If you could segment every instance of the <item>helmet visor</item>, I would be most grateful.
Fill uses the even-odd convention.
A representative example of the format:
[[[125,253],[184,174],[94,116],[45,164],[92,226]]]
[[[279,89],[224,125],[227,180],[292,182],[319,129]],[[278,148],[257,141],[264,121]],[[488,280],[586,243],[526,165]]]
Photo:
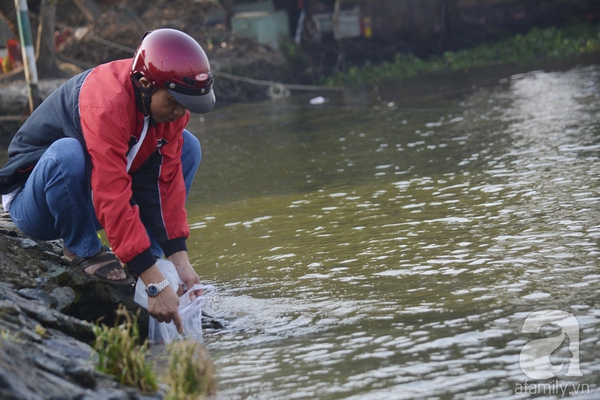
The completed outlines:
[[[212,85],[206,89],[204,94],[187,94],[175,91],[176,90],[168,89],[168,90],[178,103],[191,112],[201,114],[209,112],[214,108],[216,100],[215,97]]]

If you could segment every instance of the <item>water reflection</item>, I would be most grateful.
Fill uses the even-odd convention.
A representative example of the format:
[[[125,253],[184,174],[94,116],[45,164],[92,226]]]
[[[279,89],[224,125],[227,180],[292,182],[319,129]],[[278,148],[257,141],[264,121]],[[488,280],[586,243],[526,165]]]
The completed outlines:
[[[475,90],[470,85],[463,96],[415,98],[413,107],[407,107],[390,86],[373,93],[331,95],[323,107],[307,106],[308,98],[297,96],[276,102],[228,107],[206,115],[191,127],[203,141],[203,165],[190,198],[190,253],[203,279],[219,288],[210,311],[230,321],[226,330],[205,334],[205,340],[218,365],[222,398],[426,398],[526,398],[531,389],[518,361],[522,348],[534,339],[558,335],[557,325],[545,325],[538,334],[522,333],[523,322],[532,312],[546,309],[561,310],[575,316],[580,328],[580,377],[565,376],[572,355],[566,339],[551,355],[550,361],[565,366],[556,376],[554,388],[586,383],[584,399],[600,397],[600,326],[598,240],[600,236],[598,143],[600,68],[581,67],[562,72],[534,72],[499,79],[497,85]],[[546,392],[549,398],[561,398],[556,392]]]

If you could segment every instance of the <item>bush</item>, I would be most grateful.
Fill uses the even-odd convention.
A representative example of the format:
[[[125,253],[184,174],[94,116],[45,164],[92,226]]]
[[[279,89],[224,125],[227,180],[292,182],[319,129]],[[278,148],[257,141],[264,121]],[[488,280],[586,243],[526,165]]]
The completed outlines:
[[[466,49],[453,52],[445,52],[442,57],[433,57],[428,60],[423,60],[413,55],[396,54],[393,62],[386,62],[376,65],[368,63],[361,67],[351,67],[346,74],[338,73],[328,78],[325,84],[331,86],[367,83],[389,80],[400,80],[412,77],[421,73],[440,72],[446,70],[463,70],[475,67],[511,62],[522,62],[542,58],[563,58],[598,52],[600,48],[600,25],[578,24],[561,29],[554,28],[542,29],[535,28],[525,35],[519,35],[491,44],[484,44],[471,49]]]

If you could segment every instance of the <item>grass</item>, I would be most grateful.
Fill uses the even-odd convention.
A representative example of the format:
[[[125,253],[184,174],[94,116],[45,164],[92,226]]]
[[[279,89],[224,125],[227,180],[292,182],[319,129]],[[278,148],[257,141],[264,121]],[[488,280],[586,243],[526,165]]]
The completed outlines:
[[[169,357],[168,367],[161,380],[171,388],[165,400],[187,400],[201,399],[216,394],[216,381],[214,377],[214,371],[207,350],[199,343],[193,340],[173,341],[168,348]]]
[[[148,348],[148,342],[140,343],[140,335],[136,317],[132,317],[124,308],[120,307],[117,311],[118,316],[124,317],[124,322],[113,327],[94,325],[95,338],[94,349],[98,356],[96,367],[101,372],[114,376],[122,384],[135,387],[144,393],[155,392],[158,388],[157,380],[151,364],[146,362],[146,356]]]
[[[352,66],[346,74],[338,73],[331,76],[326,80],[326,85],[334,86],[339,85],[351,85],[378,82],[388,80],[400,80],[412,77],[422,73],[433,73],[448,70],[467,70],[471,68],[503,63],[522,62],[547,58],[568,58],[598,52],[600,48],[600,25],[578,24],[563,28],[534,29],[524,35],[519,35],[491,44],[484,44],[474,48],[445,53],[440,57],[432,57],[426,61],[413,55],[397,54],[392,62],[386,62],[376,65],[368,63],[362,66]]]
[[[49,336],[47,329],[42,326],[38,324],[38,325],[35,326],[35,331],[37,334],[43,338],[48,338]]]
[[[122,384],[137,388],[143,393],[157,392],[159,385],[155,363],[147,362],[149,350],[148,341],[140,342],[140,335],[136,317],[132,317],[128,311],[121,307],[117,311],[118,316],[123,318],[124,322],[120,324],[116,323],[114,327],[96,324],[94,330],[96,337],[94,349],[98,357],[96,367],[99,371],[113,376]],[[208,353],[202,344],[192,340],[174,341],[167,348],[167,369],[160,374],[160,381],[168,386],[169,390],[166,395],[167,400],[182,400],[203,399],[216,393],[216,381],[214,377],[214,370]]]
[[[21,340],[18,333],[12,333],[7,330],[4,329],[0,330],[0,340],[9,341],[17,343],[21,342]]]

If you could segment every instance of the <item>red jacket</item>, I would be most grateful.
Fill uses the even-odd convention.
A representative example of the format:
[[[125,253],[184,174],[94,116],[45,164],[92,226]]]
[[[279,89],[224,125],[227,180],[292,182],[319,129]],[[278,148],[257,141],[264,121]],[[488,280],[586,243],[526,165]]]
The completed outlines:
[[[149,252],[150,240],[141,219],[151,228],[155,237],[162,246],[167,256],[177,251],[185,250],[185,240],[190,233],[184,206],[186,194],[180,159],[183,141],[182,132],[189,120],[189,113],[173,122],[152,125],[137,108],[133,84],[129,75],[132,59],[102,64],[91,71],[81,87],[79,99],[80,126],[91,161],[91,186],[94,205],[98,219],[103,226],[109,242],[115,254],[138,274],[154,264],[154,259]],[[135,150],[144,130],[144,125],[148,130],[135,156]]]
[[[146,230],[146,226],[161,245],[166,256],[186,249],[185,241],[189,232],[184,204],[186,196],[180,160],[183,139],[182,132],[189,120],[189,113],[173,122],[152,126],[139,110],[136,103],[136,91],[129,75],[132,59],[125,59],[104,64],[73,77],[48,96],[20,128],[8,147],[9,161],[0,171],[0,193],[5,194],[22,187],[43,152],[55,141],[63,137],[77,138],[87,149],[85,168],[90,177],[93,200],[98,219],[103,226],[113,250],[122,261],[128,264],[135,274],[139,274],[154,264],[155,260],[150,251],[150,240]]]

